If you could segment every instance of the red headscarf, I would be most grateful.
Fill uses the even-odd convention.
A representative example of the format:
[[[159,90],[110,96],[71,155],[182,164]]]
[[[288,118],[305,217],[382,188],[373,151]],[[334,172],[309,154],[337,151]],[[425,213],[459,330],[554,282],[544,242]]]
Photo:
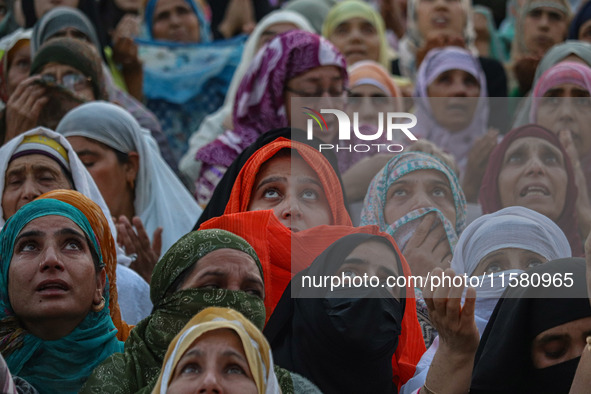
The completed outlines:
[[[253,154],[244,165],[235,181],[228,203],[225,210],[225,214],[243,212],[247,211],[252,191],[255,186],[256,177],[262,165],[270,159],[282,149],[294,149],[316,173],[323,187],[332,215],[332,224],[337,225],[352,226],[351,219],[345,206],[340,181],[333,168],[325,157],[315,149],[305,144],[280,137],[274,141],[264,146]]]
[[[267,320],[273,311],[288,284],[294,275],[311,264],[326,248],[339,239],[349,234],[364,233],[384,236],[392,242],[401,260],[404,275],[408,277],[411,273],[408,264],[391,237],[374,226],[353,227],[349,225],[324,225],[293,233],[279,221],[271,210],[227,214],[211,219],[203,224],[199,230],[216,228],[224,229],[242,237],[253,246],[262,264],[265,284],[265,304],[267,311]],[[421,329],[417,319],[414,289],[408,286],[406,290],[407,296],[399,344],[392,362],[395,382],[399,388],[414,375],[415,367],[425,350]]]
[[[479,195],[479,200],[484,214],[492,213],[504,208],[501,201],[498,182],[498,178],[501,171],[504,157],[508,149],[515,140],[527,137],[533,137],[545,140],[560,149],[564,159],[567,176],[567,184],[566,197],[563,210],[556,223],[562,230],[565,234],[571,246],[573,256],[584,256],[581,238],[578,232],[578,223],[575,205],[578,193],[574,178],[574,174],[571,162],[567,153],[556,135],[544,128],[540,126],[532,124],[528,124],[515,129],[509,132],[491,154],[485,174],[482,183]]]

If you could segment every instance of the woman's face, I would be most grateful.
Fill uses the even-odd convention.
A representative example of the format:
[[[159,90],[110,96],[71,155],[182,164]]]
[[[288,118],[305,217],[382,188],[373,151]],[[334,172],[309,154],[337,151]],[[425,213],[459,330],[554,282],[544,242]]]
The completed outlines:
[[[196,43],[200,41],[200,28],[197,16],[186,0],[158,0],[155,7],[153,16],[152,35],[154,39],[159,40],[187,43]]]
[[[36,154],[32,154],[16,158],[10,162],[5,174],[5,178],[4,189],[2,195],[2,202],[3,216],[5,220],[12,216],[19,209],[26,204],[32,201],[40,195],[49,191],[59,189],[72,189],[73,186],[64,172],[58,162],[44,155]]]
[[[371,60],[379,62],[380,56],[380,39],[376,27],[369,21],[363,18],[358,17],[354,17],[339,24],[328,38],[339,50],[346,58],[347,65],[352,65],[357,62],[363,60]]]
[[[548,260],[537,253],[519,248],[503,248],[492,252],[482,258],[477,267],[471,275],[476,276],[486,275],[492,273],[515,269],[524,270],[546,263]]]
[[[591,19],[589,19],[580,26],[578,34],[578,38],[579,40],[591,43]]]
[[[579,155],[581,157],[591,152],[591,130],[588,129],[591,122],[591,101],[590,94],[588,90],[578,85],[568,83],[555,86],[545,93],[543,98],[538,98],[538,107],[536,119],[538,124],[550,130],[556,134],[563,130],[570,130],[573,141]]]
[[[347,105],[348,111],[359,113],[359,120],[360,124],[371,125],[378,126],[379,122],[378,113],[383,112],[391,112],[397,110],[392,106],[393,101],[386,92],[376,86],[368,84],[362,84],[351,88]]]
[[[65,87],[78,97],[87,101],[92,101],[96,100],[92,84],[90,78],[72,66],[52,62],[45,65],[41,70],[39,74],[45,78],[50,78],[56,83]]]
[[[452,190],[446,175],[439,171],[431,169],[418,170],[405,175],[394,182],[387,191],[387,198],[384,210],[384,215],[387,223],[391,224],[410,212],[420,208],[424,208],[433,207],[439,209],[442,213],[452,224],[455,228],[456,218],[456,210]]]
[[[295,105],[311,107],[319,112],[321,108],[343,109],[345,94],[346,95],[343,77],[339,68],[335,66],[321,66],[312,69],[291,79],[286,83],[284,97],[287,118],[290,126],[296,128],[307,130],[307,120],[311,119],[301,111],[301,108],[297,108],[294,114],[291,110],[292,98],[296,99]],[[318,132],[317,128],[314,135],[318,138],[327,143],[333,143],[338,133],[338,124],[335,116],[329,115],[324,117],[327,123],[327,130]]]
[[[248,211],[265,210],[272,209],[280,222],[294,232],[304,230],[321,225],[332,225],[332,215],[323,186],[317,174],[301,157],[294,155],[274,157],[267,161],[260,169],[256,177],[254,187],[251,193]]]
[[[6,86],[8,98],[10,97],[20,83],[29,76],[31,64],[31,55],[30,44],[24,44],[12,54],[12,58],[8,67]]]
[[[259,270],[253,258],[246,253],[238,250],[226,248],[216,250],[206,255],[197,261],[195,267],[183,281],[178,290],[207,288],[218,289],[239,290],[264,299],[264,283]]]
[[[299,29],[295,24],[288,22],[279,22],[281,23],[276,23],[268,26],[261,34],[259,40],[257,44],[256,51],[257,51],[263,46],[270,41],[276,36],[282,33],[288,32],[289,31]]]
[[[581,319],[575,320],[546,330],[536,336],[533,341],[532,348],[532,360],[534,367],[539,369],[548,367],[568,361],[577,357],[581,356],[586,345],[586,337],[591,335],[591,317],[586,317]]]
[[[230,329],[219,329],[209,331],[200,336],[181,357],[174,371],[167,393],[174,394],[207,393],[233,393],[256,394],[258,391],[247,360],[242,343],[238,335]]]
[[[129,163],[120,163],[116,155],[114,150],[105,145],[85,137],[77,136],[72,136],[67,138],[76,153],[93,178],[103,197],[111,213],[115,218],[124,215],[126,202],[130,200],[126,194],[131,192],[129,184],[137,176],[137,168],[135,168]]]
[[[39,19],[53,8],[60,6],[75,8],[77,8],[80,0],[53,0],[49,1],[45,0],[34,0],[34,4],[35,14],[38,20]]]
[[[465,25],[466,25],[467,17],[460,0],[415,0],[418,2],[416,10],[416,22],[420,35],[424,38],[432,34],[450,33],[462,36]]]
[[[344,261],[336,275],[340,277],[343,275],[352,277],[359,276],[363,277],[365,274],[369,277],[373,276],[379,278],[379,282],[385,285],[389,277],[395,277],[399,276],[397,258],[393,250],[381,242],[373,241],[369,241],[363,243],[355,248]],[[388,287],[388,291],[398,300],[400,296],[398,287]]]
[[[84,319],[91,309],[92,305],[100,303],[105,282],[104,269],[97,275],[91,252],[91,248],[83,231],[71,220],[63,216],[51,215],[34,219],[25,226],[16,238],[13,254],[9,269],[8,293],[15,314],[27,329],[45,322],[60,320],[75,327]]]
[[[526,15],[522,24],[522,39],[525,46],[529,52],[535,56],[541,57],[554,45],[563,41],[566,37],[568,29],[568,18],[564,13],[555,8],[542,6],[531,9]]]
[[[546,140],[534,137],[524,137],[516,140],[511,144],[504,155],[501,169],[498,179],[498,186],[502,207],[517,206],[523,206],[543,214],[556,222],[563,211],[566,199],[567,181],[567,174],[563,155],[559,149]]]
[[[480,94],[480,85],[477,79],[471,74],[462,70],[455,69],[442,72],[427,88],[427,93],[433,116],[438,123],[450,131],[461,131],[470,125],[477,107]],[[449,99],[442,99],[444,97]]]

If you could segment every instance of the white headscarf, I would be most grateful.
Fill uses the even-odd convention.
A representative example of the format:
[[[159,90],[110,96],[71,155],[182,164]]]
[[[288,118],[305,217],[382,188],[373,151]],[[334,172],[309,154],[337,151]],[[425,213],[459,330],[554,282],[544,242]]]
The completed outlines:
[[[549,261],[572,256],[570,245],[564,233],[553,221],[545,216],[527,208],[518,206],[513,206],[479,217],[464,230],[454,250],[451,268],[458,274],[472,274],[476,269],[483,258],[494,251],[506,248],[517,248],[537,253]]]
[[[202,211],[191,195],[161,156],[156,142],[147,129],[143,129],[131,115],[121,107],[106,102],[96,101],[79,106],[68,113],[60,122],[56,131],[66,137],[73,136],[80,136],[96,140],[122,153],[137,152],[139,156],[139,167],[135,183],[135,197],[134,206],[136,215],[140,217],[150,238],[158,226],[162,228],[162,255],[182,236],[192,230]]]
[[[290,23],[295,25],[298,29],[310,32],[314,32],[313,28],[309,22],[303,16],[296,12],[287,10],[277,10],[270,13],[258,22],[255,28],[247,40],[242,55],[241,60],[236,70],[233,75],[223,106],[214,113],[206,117],[198,129],[190,138],[188,151],[181,159],[179,163],[179,170],[193,181],[197,180],[201,167],[201,162],[196,161],[195,156],[199,149],[214,140],[226,130],[223,123],[226,118],[231,116],[233,110],[236,93],[244,75],[249,67],[257,52],[257,47],[262,34],[269,26],[279,23]]]

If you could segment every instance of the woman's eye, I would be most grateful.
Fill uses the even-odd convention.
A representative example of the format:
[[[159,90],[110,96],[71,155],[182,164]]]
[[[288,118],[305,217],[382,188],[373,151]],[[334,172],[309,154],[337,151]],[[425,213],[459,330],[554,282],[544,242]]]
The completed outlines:
[[[181,372],[181,374],[193,374],[201,372],[201,369],[199,365],[194,363],[190,363],[182,367]]]
[[[344,25],[342,24],[338,26],[337,26],[333,33],[340,35],[344,35],[349,33],[349,29],[348,25]]]
[[[547,344],[544,348],[544,353],[547,358],[552,359],[558,359],[562,357],[566,353],[567,347],[562,341],[555,341]]]
[[[544,162],[548,164],[553,164],[558,162],[558,158],[553,154],[549,154],[544,157]]]
[[[227,367],[226,372],[226,373],[231,374],[238,374],[245,375],[246,373],[244,369],[241,366],[237,365],[231,365]]]
[[[392,196],[400,197],[408,195],[406,189],[397,189],[393,191]]]
[[[95,163],[96,162],[87,162],[83,161],[83,165],[87,168],[91,168]]]
[[[504,269],[500,264],[496,263],[488,263],[485,270],[486,273],[494,273],[499,272],[504,270]]]
[[[263,295],[260,290],[256,289],[247,289],[244,291],[248,294],[261,298],[263,298]]]
[[[559,104],[560,102],[560,97],[544,97],[541,103],[544,105],[550,105],[554,106]]]
[[[346,270],[342,272],[342,275],[345,277],[353,277],[357,276],[356,272],[355,272],[351,270]]]
[[[368,23],[362,26],[362,29],[361,29],[364,34],[368,34],[370,35],[377,34],[377,32],[374,26]]]
[[[575,105],[582,107],[590,107],[591,105],[591,98],[589,97],[579,97],[574,99],[575,103]]]
[[[280,197],[280,194],[278,190],[274,188],[268,188],[270,189],[266,189],[263,193],[263,198],[272,199],[276,199]]]
[[[538,259],[532,259],[528,261],[527,269],[528,268],[532,268],[543,264],[545,262],[543,262]]]
[[[433,196],[438,197],[445,197],[447,194],[445,190],[441,188],[437,188],[432,191]]]
[[[82,250],[82,245],[80,241],[76,240],[69,240],[66,242],[65,249],[68,250]]]
[[[211,283],[207,284],[204,285],[198,287],[200,288],[209,289],[219,289],[220,287],[220,285],[215,283]]]
[[[516,153],[510,155],[507,160],[507,163],[512,163],[514,164],[522,162],[523,156],[520,154]]]
[[[31,252],[35,250],[37,246],[35,242],[31,241],[27,241],[22,243],[17,246],[17,251],[22,252]]]
[[[479,84],[477,80],[472,76],[467,76],[464,80],[464,84],[467,86],[473,87],[474,86],[479,86]]]
[[[302,198],[309,200],[314,200],[318,199],[318,194],[316,191],[312,190],[307,190],[302,193]]]

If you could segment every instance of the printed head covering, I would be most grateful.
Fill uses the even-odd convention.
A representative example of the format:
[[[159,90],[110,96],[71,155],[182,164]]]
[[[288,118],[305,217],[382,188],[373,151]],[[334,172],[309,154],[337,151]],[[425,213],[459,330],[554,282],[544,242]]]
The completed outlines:
[[[59,142],[52,138],[42,135],[36,134],[38,135],[29,135],[23,138],[22,140],[15,150],[10,159],[11,161],[19,157],[35,154],[39,154],[50,158],[57,162],[69,175],[70,171],[69,159],[66,150]]]
[[[5,103],[8,101],[8,94],[7,90],[8,80],[8,75],[9,67],[12,61],[15,52],[24,46],[30,44],[30,40],[32,33],[32,29],[22,30],[24,29],[19,29],[8,36],[3,37],[0,41],[0,49],[2,53],[0,56],[0,100]]]
[[[107,220],[101,208],[93,201],[79,192],[74,190],[65,190],[61,189],[48,192],[38,197],[38,199],[54,199],[64,202],[73,206],[82,212],[87,219],[93,231],[97,238],[103,260],[109,281],[109,303],[110,315],[113,322],[118,331],[117,334],[118,339],[124,341],[128,336],[131,329],[122,319],[118,301],[118,297],[116,281],[117,256],[116,245]]]
[[[90,78],[91,83],[95,99],[100,100],[107,98],[102,68],[102,62],[98,53],[79,40],[66,37],[59,37],[51,40],[42,45],[39,50],[35,55],[31,66],[30,75],[34,75],[40,73],[44,66],[50,63],[57,63],[71,66]]]
[[[104,290],[105,308],[97,312],[90,309],[82,322],[69,334],[57,340],[45,341],[25,331],[18,323],[18,317],[13,313],[8,293],[8,275],[17,236],[28,223],[43,216],[56,215],[65,217],[73,221],[85,234],[89,242],[89,248],[93,249],[98,258],[97,270],[104,265],[99,242],[88,220],[80,210],[64,202],[52,199],[42,199],[28,203],[9,219],[0,233],[0,293],[0,350],[4,356],[11,371],[26,380],[38,389],[47,392],[77,392],[95,367],[111,354],[122,350],[122,343],[116,340],[116,330],[109,315],[109,284],[107,279]]]
[[[570,24],[568,38],[570,40],[579,40],[580,29],[584,23],[591,19],[591,3],[585,1],[580,7]]]
[[[533,98],[530,115],[530,121],[535,124],[539,102],[536,98],[544,97],[547,91],[561,84],[573,84],[591,92],[591,66],[577,62],[569,61],[563,61],[553,66],[542,74],[535,86],[533,92]]]
[[[451,267],[458,275],[465,274],[471,275],[478,267],[482,259],[494,251],[507,248],[515,248],[530,251],[540,255],[549,261],[561,258],[571,257],[570,246],[566,237],[562,231],[551,219],[528,208],[517,206],[513,206],[479,217],[467,226],[455,247]]]
[[[583,253],[581,240],[578,231],[578,222],[575,209],[577,194],[577,187],[574,180],[574,174],[572,166],[567,153],[564,149],[557,136],[541,126],[531,124],[520,127],[509,132],[495,148],[491,154],[489,159],[487,168],[483,178],[479,194],[479,200],[484,214],[492,213],[504,208],[501,202],[498,178],[503,166],[503,161],[505,154],[513,142],[519,138],[532,137],[543,139],[560,149],[563,157],[567,174],[567,182],[566,199],[562,213],[556,222],[566,236],[571,246],[573,256],[581,256]]]
[[[434,143],[440,148],[454,156],[461,170],[465,168],[468,154],[474,142],[481,136],[486,133],[489,113],[486,78],[480,66],[478,59],[469,52],[459,47],[446,47],[431,50],[422,62],[417,75],[414,94],[417,99],[417,108],[416,113],[417,119],[416,135],[419,139],[424,138]],[[452,132],[439,125],[433,114],[428,93],[428,87],[439,75],[450,70],[461,70],[470,74],[479,82],[480,92],[477,105],[470,123],[465,129]]]
[[[90,41],[99,52],[102,48],[94,27],[86,15],[78,9],[70,7],[56,7],[45,14],[35,25],[33,29],[33,33],[31,43],[31,52],[34,56],[41,45],[65,28],[73,28],[87,36]]]
[[[417,71],[416,58],[416,51],[425,44],[425,40],[418,28],[418,16],[417,12],[418,6],[421,0],[409,0],[407,3],[406,34],[402,39],[399,46],[400,62],[400,70],[403,76],[414,79]],[[460,4],[466,20],[466,23],[463,30],[463,38],[467,49],[476,57],[477,51],[474,45],[475,35],[472,17],[472,2],[469,0],[460,0]]]
[[[259,394],[280,394],[279,384],[275,375],[272,353],[269,344],[261,331],[240,313],[232,309],[215,307],[209,307],[200,312],[188,322],[172,341],[167,351],[159,378],[152,393],[156,394],[165,393],[172,382],[175,370],[182,357],[203,334],[220,329],[228,329],[234,332],[239,338],[245,354],[248,365]]]
[[[563,281],[558,287],[558,281],[547,286],[536,286],[522,287],[525,282],[514,288],[509,288],[498,303],[482,336],[476,355],[470,393],[499,393],[532,392],[545,394],[554,393],[565,393],[569,391],[579,361],[579,357],[556,365],[540,369],[534,368],[531,353],[532,341],[540,333],[556,326],[591,316],[585,276],[585,260],[578,258],[568,258],[553,261],[528,270],[531,279],[534,275],[566,278],[570,276],[572,285],[565,286]]]
[[[56,131],[66,137],[81,136],[102,143],[121,153],[137,152],[139,156],[139,166],[135,181],[135,198],[134,202],[135,214],[140,217],[150,238],[158,226],[163,228],[161,250],[165,251],[183,235],[192,230],[202,210],[162,157],[156,142],[147,129],[141,128],[137,121],[124,109],[111,103],[95,101],[81,105],[68,113],[60,122]]]
[[[345,206],[343,194],[340,182],[334,170],[326,158],[318,151],[306,144],[286,139],[281,137],[257,150],[244,165],[235,181],[230,198],[226,207],[225,214],[244,212],[248,210],[252,191],[256,186],[256,177],[262,166],[282,149],[294,149],[316,173],[321,183],[330,207],[333,225],[344,225],[351,226],[352,222]]]
[[[257,137],[269,130],[289,126],[284,98],[284,91],[289,80],[315,68],[323,66],[337,66],[341,71],[344,87],[348,82],[345,59],[329,41],[312,33],[298,30],[293,30],[277,36],[263,47],[254,58],[239,87],[236,96],[233,115],[234,130],[224,134],[198,151],[196,158],[210,165],[220,164],[227,168],[239,153],[255,141]]]
[[[263,300],[259,297],[240,291],[221,289],[200,289],[194,288],[175,291],[181,275],[195,266],[201,258],[216,250],[228,248],[241,251],[253,257],[263,278],[262,267],[255,251],[245,240],[227,231],[217,229],[196,231],[186,234],[169,249],[155,266],[150,285],[150,295],[154,308],[152,314],[140,322],[130,333],[124,353],[114,355],[93,372],[84,387],[87,392],[98,391],[115,392],[122,387],[126,387],[132,392],[153,388],[160,372],[166,352],[171,341],[195,314],[210,306],[226,307],[239,311],[258,328],[262,330],[265,320],[265,309]]]
[[[532,85],[535,88],[542,74],[552,67],[571,55],[575,55],[584,61],[586,64],[591,66],[591,43],[577,40],[568,40],[562,43],[557,44],[548,50],[538,65]],[[531,94],[526,97],[522,103],[513,125],[514,128],[531,122],[530,118],[532,99]]]
[[[411,151],[402,153],[392,158],[386,165],[373,179],[364,200],[364,204],[361,216],[361,225],[377,225],[382,230],[394,237],[399,247],[403,249],[412,234],[405,230],[406,224],[418,219],[431,212],[435,212],[443,224],[447,235],[451,250],[453,250],[459,236],[466,226],[466,216],[467,204],[459,180],[453,171],[438,158],[423,152]],[[387,223],[385,218],[384,211],[387,201],[388,190],[395,181],[408,174],[416,171],[429,169],[438,171],[444,174],[448,180],[453,196],[456,211],[455,226],[436,208],[420,208],[407,214],[393,223]]]
[[[195,0],[185,0],[197,17],[199,23],[200,37],[200,41],[198,42],[205,43],[211,41],[210,25],[205,16],[200,2]],[[145,10],[144,20],[146,24],[149,39],[154,40],[153,33],[154,11],[159,0],[147,0]]]
[[[380,42],[379,57],[378,61],[383,67],[390,68],[389,53],[389,46],[386,38],[384,21],[380,14],[373,9],[370,5],[365,2],[358,0],[347,0],[335,4],[327,15],[322,28],[322,36],[330,40],[331,36],[339,25],[353,18],[361,18],[369,22],[376,30]]]

